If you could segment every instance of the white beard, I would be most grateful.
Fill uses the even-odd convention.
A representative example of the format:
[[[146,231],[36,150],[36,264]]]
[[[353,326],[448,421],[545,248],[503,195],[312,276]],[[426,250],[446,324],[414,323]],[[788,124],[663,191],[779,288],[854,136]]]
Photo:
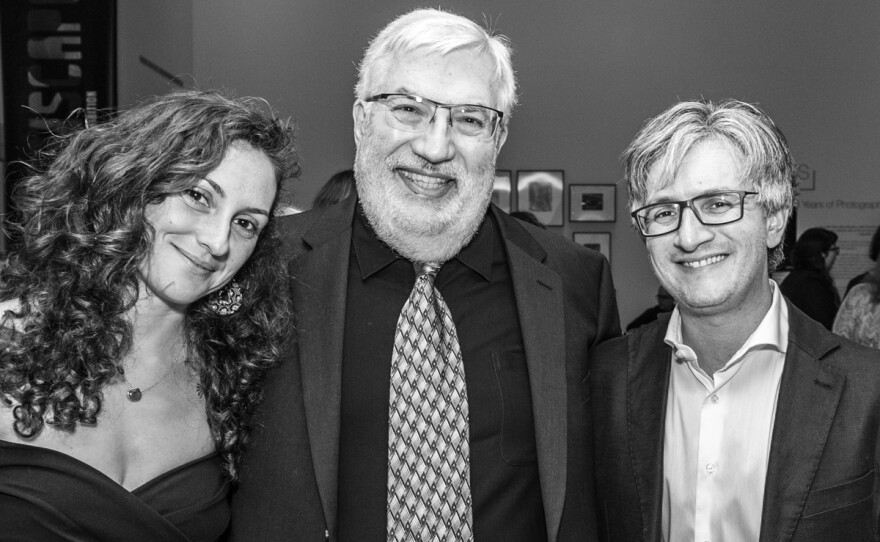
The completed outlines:
[[[402,256],[413,262],[445,262],[453,258],[473,238],[484,218],[492,194],[495,166],[495,154],[470,174],[459,166],[451,163],[432,165],[412,154],[406,157],[394,155],[383,158],[371,143],[370,134],[365,134],[358,147],[354,166],[358,195],[365,214],[377,237]],[[395,170],[403,164],[454,176],[456,185],[442,198],[435,200],[428,199],[412,194],[399,178]]]

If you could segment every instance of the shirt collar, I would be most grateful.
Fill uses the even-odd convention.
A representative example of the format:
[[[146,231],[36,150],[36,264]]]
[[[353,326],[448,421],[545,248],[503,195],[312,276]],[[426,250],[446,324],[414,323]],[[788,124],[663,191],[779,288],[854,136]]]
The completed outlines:
[[[362,207],[358,203],[353,223],[352,244],[357,262],[364,280],[377,273],[398,259],[405,259],[377,237],[363,212]],[[461,249],[454,259],[476,272],[486,280],[490,280],[494,245],[496,241],[498,227],[487,212],[476,234],[466,246]]]
[[[493,253],[497,236],[497,226],[492,216],[487,212],[475,235],[471,240],[459,253],[456,257],[457,260],[477,273],[487,281],[491,279],[491,273]]]
[[[787,352],[789,326],[787,306],[774,280],[769,280],[772,293],[772,301],[770,307],[759,325],[727,363],[726,366],[754,349],[769,347],[783,354]],[[684,362],[691,362],[696,361],[696,357],[692,349],[683,343],[681,328],[681,316],[677,305],[672,312],[666,334],[664,338],[665,343],[672,347],[674,351],[673,359]]]

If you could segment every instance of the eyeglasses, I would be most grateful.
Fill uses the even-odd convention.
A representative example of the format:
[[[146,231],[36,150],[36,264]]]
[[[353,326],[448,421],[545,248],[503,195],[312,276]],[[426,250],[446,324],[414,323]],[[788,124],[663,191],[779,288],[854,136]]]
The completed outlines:
[[[492,139],[503,116],[503,112],[485,106],[469,104],[444,104],[414,95],[396,93],[377,94],[364,100],[368,102],[380,102],[388,108],[384,119],[389,127],[410,132],[422,132],[433,122],[438,108],[448,109],[450,114],[448,123],[457,135],[480,140]]]
[[[641,234],[645,237],[654,237],[674,232],[680,228],[684,208],[690,208],[699,222],[705,225],[721,225],[735,222],[741,219],[744,213],[744,201],[746,196],[759,194],[751,191],[724,191],[708,193],[685,201],[662,202],[645,206],[632,212],[631,216],[635,219]]]

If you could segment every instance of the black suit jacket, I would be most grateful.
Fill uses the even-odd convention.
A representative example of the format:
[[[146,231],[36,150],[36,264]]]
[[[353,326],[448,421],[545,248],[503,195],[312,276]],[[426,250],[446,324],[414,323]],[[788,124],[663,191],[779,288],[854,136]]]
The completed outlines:
[[[789,344],[784,365],[772,438],[763,506],[760,542],[854,541],[877,540],[878,492],[878,428],[880,424],[880,351],[869,349],[832,334],[789,303]],[[666,404],[672,351],[663,341],[670,315],[663,315],[658,321],[599,347],[591,357],[596,437],[596,465],[600,523],[605,539],[619,541],[661,541],[663,442]]]
[[[352,197],[338,205],[282,219],[297,319],[298,344],[287,360],[267,378],[266,399],[257,421],[265,428],[256,434],[253,448],[245,454],[240,487],[233,499],[232,539],[237,540],[320,540],[325,532],[331,541],[336,539],[341,372],[348,267],[356,199]],[[533,403],[541,489],[549,541],[590,540],[595,533],[594,498],[588,428],[590,416],[587,349],[621,332],[609,266],[600,254],[571,243],[560,235],[523,224],[491,205],[506,251],[521,325]]]

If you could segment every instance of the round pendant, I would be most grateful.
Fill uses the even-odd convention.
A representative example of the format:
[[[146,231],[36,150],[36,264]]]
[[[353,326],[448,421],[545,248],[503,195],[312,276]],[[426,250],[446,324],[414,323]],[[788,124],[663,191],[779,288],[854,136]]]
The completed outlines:
[[[127,396],[130,401],[135,402],[139,401],[142,397],[142,393],[140,389],[136,387],[128,389]]]

